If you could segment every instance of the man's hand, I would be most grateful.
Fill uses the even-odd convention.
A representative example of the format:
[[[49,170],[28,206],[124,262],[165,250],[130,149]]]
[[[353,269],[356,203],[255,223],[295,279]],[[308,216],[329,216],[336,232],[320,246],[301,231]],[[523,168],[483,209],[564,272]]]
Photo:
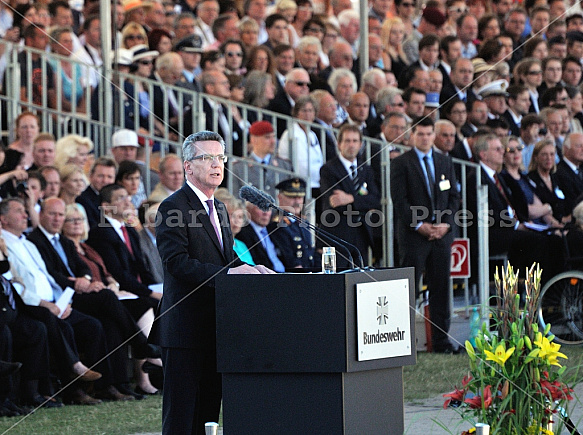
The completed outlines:
[[[428,239],[431,240],[431,239],[433,232],[433,225],[426,222],[425,222],[421,224],[421,225],[417,230],[419,234]]]
[[[230,268],[227,273],[230,274],[259,274],[263,273],[261,272],[254,267],[246,264],[233,268]]]
[[[263,265],[256,265],[255,268],[257,270],[262,274],[275,274],[276,272],[270,269]]]
[[[433,225],[433,238],[434,240],[438,240],[445,236],[448,233],[449,229],[449,225],[447,224],[437,224]]]
[[[102,290],[106,287],[103,282],[99,281],[94,281],[90,283],[88,290],[88,292],[98,292]]]
[[[150,295],[153,299],[160,300],[162,299],[162,293],[152,291]]]
[[[71,314],[72,310],[71,304],[68,304],[63,313],[61,317],[61,319],[65,319]]]
[[[354,202],[354,198],[352,194],[349,194],[341,190],[334,190],[332,194],[329,199],[330,205],[334,208],[344,206],[350,204]]]
[[[60,310],[57,306],[57,305],[51,302],[50,302],[43,300],[42,299],[39,305],[40,306],[46,308],[54,315],[57,316],[59,316],[60,312]]]
[[[68,279],[74,282],[74,290],[78,293],[88,293],[90,292],[90,288],[91,282],[85,278],[83,277],[77,278],[69,277]]]

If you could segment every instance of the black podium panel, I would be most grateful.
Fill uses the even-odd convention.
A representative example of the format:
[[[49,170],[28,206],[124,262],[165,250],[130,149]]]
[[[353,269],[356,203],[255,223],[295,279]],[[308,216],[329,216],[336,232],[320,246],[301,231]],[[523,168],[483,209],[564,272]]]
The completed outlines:
[[[402,366],[416,363],[414,323],[414,269],[407,268],[382,270],[345,274],[330,274],[224,275],[217,277],[216,287],[217,337],[217,368],[223,375],[223,422],[225,435],[254,434],[400,434],[404,429],[403,388]],[[399,295],[401,302],[395,301],[394,309],[409,309],[409,323],[399,324],[401,330],[408,329],[409,336],[395,356],[359,361],[357,339],[357,283],[382,282],[376,288],[390,300],[391,295]],[[369,320],[377,318],[378,311],[364,311],[372,316]]]

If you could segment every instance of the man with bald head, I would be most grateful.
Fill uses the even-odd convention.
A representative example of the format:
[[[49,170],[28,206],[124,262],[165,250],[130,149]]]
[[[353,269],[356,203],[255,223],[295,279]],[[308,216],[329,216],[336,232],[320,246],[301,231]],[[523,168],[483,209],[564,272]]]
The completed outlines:
[[[330,63],[328,67],[327,67],[318,74],[322,79],[327,80],[334,69],[339,68],[344,68],[352,70],[354,60],[352,54],[352,49],[350,45],[346,42],[342,41],[337,41],[332,47],[329,53],[329,59]]]
[[[565,196],[565,215],[570,214],[577,203],[577,200],[583,192],[583,171],[581,165],[583,162],[583,133],[572,133],[568,135],[563,144],[562,153],[563,151],[563,157],[557,165],[556,177],[558,186],[563,192]]]
[[[292,108],[299,97],[308,95],[310,91],[309,86],[311,82],[308,72],[302,68],[294,68],[286,75],[285,84],[282,90],[278,91],[265,109],[276,112],[284,115],[291,116]],[[283,132],[287,127],[286,121],[282,119],[278,119],[277,124],[277,137],[279,138]]]
[[[435,123],[435,131],[434,150],[438,153],[448,156],[453,149],[455,144],[456,130],[455,125],[451,122],[447,120],[440,120]]]

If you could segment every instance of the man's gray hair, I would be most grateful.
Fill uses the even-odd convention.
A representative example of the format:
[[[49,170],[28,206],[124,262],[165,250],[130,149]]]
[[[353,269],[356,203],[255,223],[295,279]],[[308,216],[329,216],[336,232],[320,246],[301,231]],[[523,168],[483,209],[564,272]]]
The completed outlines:
[[[367,71],[362,75],[361,82],[362,85],[367,84],[374,85],[375,78],[379,77],[380,78],[384,78],[385,74],[381,69],[377,68],[374,68]]]
[[[435,122],[435,133],[438,134],[441,130],[443,127],[448,126],[454,128],[455,131],[455,126],[451,121],[447,120],[439,120]]]
[[[476,161],[481,161],[480,153],[488,150],[491,142],[494,140],[499,140],[498,136],[494,134],[486,134],[479,137],[475,144],[473,148],[474,157]]]
[[[220,143],[223,149],[223,154],[225,151],[225,143],[222,137],[218,133],[204,130],[190,135],[184,140],[182,147],[182,153],[183,161],[188,161],[193,159],[197,154],[197,142],[210,141],[216,141]]]
[[[345,26],[349,25],[350,21],[354,19],[359,20],[360,20],[360,16],[358,12],[352,9],[346,9],[339,13],[337,19],[338,17],[338,22],[340,26]]]
[[[285,79],[286,84],[287,82],[296,80],[295,77],[297,73],[303,72],[307,74],[308,74],[306,70],[305,69],[300,67],[297,67],[292,69],[286,74]]]
[[[194,14],[190,12],[183,12],[181,13],[175,17],[173,25],[174,29],[176,29],[182,20],[188,18],[196,20],[196,18]]]
[[[346,68],[336,68],[331,74],[328,80],[328,84],[332,90],[335,95],[337,89],[338,83],[342,78],[348,77],[351,78],[353,91],[356,92],[357,90],[357,83],[356,78],[353,72]]]
[[[10,205],[12,202],[16,202],[24,206],[25,206],[24,200],[19,197],[9,197],[0,202],[0,216],[7,215],[10,210]]]
[[[307,47],[312,46],[316,46],[319,54],[322,50],[322,48],[320,40],[317,37],[313,36],[305,36],[300,39],[298,44],[296,48],[297,48],[298,52],[303,52]]]
[[[380,90],[377,95],[377,101],[375,104],[375,108],[378,114],[384,114],[386,107],[394,104],[394,100],[397,95],[402,95],[403,91],[395,87],[387,86]]]

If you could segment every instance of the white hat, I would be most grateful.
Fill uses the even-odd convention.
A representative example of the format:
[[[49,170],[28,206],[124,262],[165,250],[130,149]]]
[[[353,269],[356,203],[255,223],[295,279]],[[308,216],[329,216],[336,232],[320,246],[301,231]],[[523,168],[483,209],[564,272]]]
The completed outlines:
[[[127,49],[119,48],[116,52],[112,52],[111,55],[112,59],[112,63],[114,62],[118,64],[118,65],[129,66],[132,64],[132,59],[133,55],[131,51]]]
[[[128,146],[139,147],[137,134],[134,131],[126,129],[121,129],[117,131],[112,135],[112,148],[124,146]]]
[[[508,96],[506,90],[508,87],[508,82],[503,79],[499,79],[485,85],[476,91],[478,95],[483,98],[490,96]]]
[[[140,44],[135,46],[128,50],[132,53],[132,62],[136,62],[141,59],[147,57],[155,57],[159,55],[158,51],[149,49],[148,45],[144,44]]]

